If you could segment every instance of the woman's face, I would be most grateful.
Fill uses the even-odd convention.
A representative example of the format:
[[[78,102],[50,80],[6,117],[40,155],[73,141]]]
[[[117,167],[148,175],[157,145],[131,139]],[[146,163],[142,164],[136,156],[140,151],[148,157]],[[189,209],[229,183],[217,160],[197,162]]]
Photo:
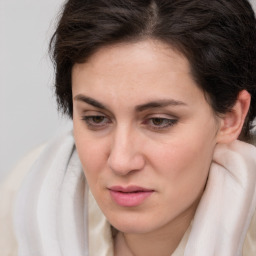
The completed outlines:
[[[203,93],[196,84],[191,75],[188,60],[180,54],[161,42],[148,40],[135,43],[114,45],[100,49],[86,63],[74,65],[72,72],[73,111],[74,133],[77,150],[90,188],[98,204],[111,224],[123,232],[138,233],[145,233],[167,228],[175,223],[181,223],[185,218],[192,219],[199,198],[205,186],[215,144],[218,128],[216,118]]]

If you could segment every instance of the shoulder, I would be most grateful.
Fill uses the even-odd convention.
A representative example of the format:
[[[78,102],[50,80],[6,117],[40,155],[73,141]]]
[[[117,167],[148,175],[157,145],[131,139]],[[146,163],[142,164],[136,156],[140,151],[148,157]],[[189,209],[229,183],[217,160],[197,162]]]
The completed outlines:
[[[46,143],[36,148],[27,154],[14,168],[9,174],[0,184],[0,228],[1,226],[0,233],[0,240],[1,256],[17,255],[17,246],[15,237],[13,229],[13,208],[16,195],[19,189],[24,178],[32,165],[38,157],[45,147]]]

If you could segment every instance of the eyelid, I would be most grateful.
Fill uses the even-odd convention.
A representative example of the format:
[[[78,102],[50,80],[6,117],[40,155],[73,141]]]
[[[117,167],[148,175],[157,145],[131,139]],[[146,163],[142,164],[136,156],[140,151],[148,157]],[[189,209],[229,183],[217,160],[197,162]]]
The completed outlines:
[[[147,128],[154,131],[160,131],[158,132],[164,131],[169,129],[173,126],[178,122],[178,118],[170,117],[163,117],[160,115],[152,115],[148,117],[143,121],[143,125]],[[158,122],[160,119],[160,124],[153,124],[153,120],[155,119],[155,120],[159,119]]]
[[[112,120],[115,120],[114,116],[110,113],[107,111],[99,109],[94,109],[94,107],[89,108],[84,109],[80,112],[80,116],[104,116]]]
[[[168,114],[162,114],[152,113],[143,117],[142,118],[142,126],[147,129],[155,131],[164,131],[169,129],[173,126],[178,122],[178,118],[176,116]],[[82,114],[81,121],[82,119],[90,130],[95,130],[95,131],[104,129],[108,127],[113,123],[113,119],[104,113],[100,111],[92,110],[87,110]],[[157,120],[161,123],[157,124],[153,122]],[[102,118],[102,121],[98,119]]]
[[[154,113],[146,115],[145,119],[154,118],[170,119],[178,119],[178,117],[176,115],[168,113]]]
[[[112,122],[110,118],[106,115],[102,113],[95,111],[86,111],[86,113],[83,113],[81,119],[86,124],[89,129],[94,130],[100,130],[106,128]],[[102,116],[103,120],[102,122],[100,121],[99,123],[95,122],[95,120],[93,121],[94,118],[101,118]]]

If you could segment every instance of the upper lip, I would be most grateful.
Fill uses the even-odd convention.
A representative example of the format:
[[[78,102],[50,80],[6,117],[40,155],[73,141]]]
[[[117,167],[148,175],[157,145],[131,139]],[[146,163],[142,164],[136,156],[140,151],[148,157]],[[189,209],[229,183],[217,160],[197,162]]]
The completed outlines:
[[[134,185],[132,186],[125,187],[119,186],[113,186],[109,188],[109,189],[113,191],[126,193],[137,192],[151,192],[155,190],[151,189],[145,188],[138,186],[134,186]]]

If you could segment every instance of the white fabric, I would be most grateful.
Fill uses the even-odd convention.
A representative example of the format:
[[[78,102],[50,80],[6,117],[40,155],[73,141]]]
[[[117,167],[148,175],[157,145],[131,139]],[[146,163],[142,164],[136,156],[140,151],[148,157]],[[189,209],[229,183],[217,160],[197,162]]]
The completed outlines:
[[[93,204],[94,200],[88,190],[79,159],[74,147],[74,141],[71,133],[57,139],[48,145],[32,167],[30,173],[26,178],[18,195],[15,208],[15,215],[14,219],[16,236],[18,243],[18,256],[25,256],[94,256],[104,255],[108,256],[113,255],[112,244],[109,240],[110,238],[110,226],[101,212]],[[91,237],[90,245],[91,245],[90,251],[95,250],[103,244],[101,255],[93,252],[89,254],[88,233],[88,221],[95,224],[94,237]],[[88,217],[88,205],[91,202],[93,210]],[[103,236],[98,236],[104,227],[107,238]]]
[[[246,233],[248,229],[256,207],[256,147],[240,141],[236,141],[229,145],[217,145],[214,153],[213,160],[206,189],[198,207],[193,223],[192,229],[184,255],[189,256],[193,255],[200,256],[241,256]]]
[[[42,146],[36,148],[22,159],[8,175],[4,180],[0,182],[0,256],[17,256],[17,244],[14,232],[13,223],[13,208],[16,195],[18,190],[21,185],[25,175],[27,174],[30,169],[32,163],[37,159],[39,155],[42,151],[45,145],[40,145]]]
[[[113,245],[110,226],[97,205],[87,186],[78,156],[75,150],[73,137],[71,133],[54,141],[48,145],[33,166],[22,187],[17,198],[15,214],[15,230],[19,247],[19,256],[113,256]],[[187,231],[181,245],[188,240],[184,256],[242,256],[242,248],[247,230],[256,207],[256,148],[243,142],[236,141],[231,146],[217,145],[214,155],[214,162],[211,168],[206,189],[198,207],[190,235]],[[178,247],[173,255],[183,255],[184,245]]]

